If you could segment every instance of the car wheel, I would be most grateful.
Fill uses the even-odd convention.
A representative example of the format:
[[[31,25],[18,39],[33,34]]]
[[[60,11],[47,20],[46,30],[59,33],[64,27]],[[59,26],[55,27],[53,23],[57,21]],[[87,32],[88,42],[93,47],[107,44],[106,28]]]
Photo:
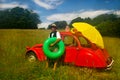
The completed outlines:
[[[29,62],[33,62],[37,61],[37,58],[35,53],[33,52],[29,52],[27,53],[26,54],[26,58]]]

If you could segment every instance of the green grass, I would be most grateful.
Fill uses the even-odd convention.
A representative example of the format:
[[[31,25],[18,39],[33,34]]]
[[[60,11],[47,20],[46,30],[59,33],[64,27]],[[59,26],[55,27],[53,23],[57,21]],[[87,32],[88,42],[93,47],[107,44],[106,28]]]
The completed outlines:
[[[45,69],[45,62],[36,62],[35,64],[27,62],[25,59],[26,46],[32,46],[38,43],[43,43],[46,38],[47,38],[50,31],[48,30],[10,30],[6,30],[2,29],[4,30],[0,30],[0,80],[120,80],[120,39],[118,38],[104,37],[105,48],[107,49],[110,55],[114,58],[115,62],[113,66],[112,70],[108,71],[92,69],[77,67],[69,65],[59,65],[56,70],[57,71],[53,71],[51,68]]]

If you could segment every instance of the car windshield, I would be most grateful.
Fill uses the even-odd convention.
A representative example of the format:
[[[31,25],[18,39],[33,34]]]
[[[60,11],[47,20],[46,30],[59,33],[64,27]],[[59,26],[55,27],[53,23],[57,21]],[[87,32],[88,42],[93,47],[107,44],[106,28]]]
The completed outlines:
[[[82,47],[91,47],[91,45],[89,41],[83,37],[81,36],[78,37],[78,38]]]
[[[67,35],[68,36],[64,36],[64,40],[63,41],[66,47],[67,46],[77,46],[76,39],[75,41],[74,37]]]

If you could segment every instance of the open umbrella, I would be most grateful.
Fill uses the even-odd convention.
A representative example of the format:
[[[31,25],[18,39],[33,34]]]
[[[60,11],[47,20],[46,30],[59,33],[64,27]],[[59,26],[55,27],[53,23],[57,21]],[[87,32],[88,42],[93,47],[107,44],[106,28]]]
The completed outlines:
[[[93,43],[94,43],[98,46],[103,49],[104,47],[103,40],[101,35],[97,29],[91,25],[87,23],[81,22],[75,22],[77,23],[73,23],[72,26],[76,29],[78,29],[76,30],[82,33],[82,35],[83,35],[87,38]]]

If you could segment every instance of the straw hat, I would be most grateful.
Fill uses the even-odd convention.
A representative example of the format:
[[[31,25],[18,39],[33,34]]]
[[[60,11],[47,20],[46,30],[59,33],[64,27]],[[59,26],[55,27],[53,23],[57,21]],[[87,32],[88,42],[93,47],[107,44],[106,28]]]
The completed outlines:
[[[57,28],[56,24],[51,24],[51,28],[54,28],[52,27]]]

